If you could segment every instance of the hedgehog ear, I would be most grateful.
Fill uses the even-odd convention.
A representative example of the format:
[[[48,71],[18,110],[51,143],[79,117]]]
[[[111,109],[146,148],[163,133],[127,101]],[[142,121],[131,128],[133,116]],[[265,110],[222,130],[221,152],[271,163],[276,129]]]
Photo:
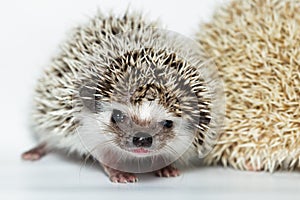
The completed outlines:
[[[79,91],[79,95],[83,103],[84,107],[88,109],[91,112],[96,113],[96,101],[95,96],[96,92],[95,88],[95,84],[89,83],[81,87]]]

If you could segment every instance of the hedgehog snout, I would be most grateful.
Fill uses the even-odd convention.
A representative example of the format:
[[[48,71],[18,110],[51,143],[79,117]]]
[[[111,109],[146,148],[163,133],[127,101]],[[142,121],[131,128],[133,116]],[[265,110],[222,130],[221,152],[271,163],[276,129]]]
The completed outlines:
[[[140,132],[136,133],[133,137],[133,141],[132,139],[133,145],[135,145],[137,147],[150,147],[152,146],[153,138],[149,133],[143,132]]]

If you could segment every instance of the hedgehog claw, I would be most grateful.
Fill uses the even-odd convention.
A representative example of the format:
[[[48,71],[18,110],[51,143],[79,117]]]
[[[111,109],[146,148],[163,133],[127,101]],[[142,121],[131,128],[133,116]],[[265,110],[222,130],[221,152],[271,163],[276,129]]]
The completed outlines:
[[[161,177],[175,177],[180,175],[180,171],[176,168],[170,165],[166,167],[156,171],[155,174],[156,176]]]

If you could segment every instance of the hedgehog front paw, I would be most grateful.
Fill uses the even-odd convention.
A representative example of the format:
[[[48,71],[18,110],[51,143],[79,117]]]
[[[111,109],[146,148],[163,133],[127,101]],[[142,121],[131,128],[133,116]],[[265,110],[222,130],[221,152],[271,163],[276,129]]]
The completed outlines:
[[[137,176],[131,173],[119,171],[120,170],[116,170],[107,166],[103,165],[104,170],[107,174],[108,175],[111,182],[116,183],[133,183],[138,181],[138,180]]]
[[[155,174],[156,176],[163,177],[176,177],[180,175],[180,171],[176,168],[170,165],[168,166],[156,171]]]
[[[133,183],[138,181],[138,179],[136,175],[130,173],[122,172],[119,171],[119,172],[114,173],[109,176],[111,182],[116,183]]]

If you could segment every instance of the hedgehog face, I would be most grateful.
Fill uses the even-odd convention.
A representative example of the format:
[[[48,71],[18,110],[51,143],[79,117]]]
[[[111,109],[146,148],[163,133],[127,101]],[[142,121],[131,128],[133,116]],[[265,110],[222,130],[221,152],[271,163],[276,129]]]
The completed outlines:
[[[151,171],[165,166],[177,160],[191,145],[195,135],[195,129],[191,124],[191,122],[183,117],[176,116],[156,100],[151,101],[145,100],[138,104],[114,102],[99,102],[99,109],[91,116],[85,115],[86,119],[85,124],[80,132],[82,133],[82,140],[93,156],[103,163],[107,165],[123,171],[142,172]]]
[[[153,100],[144,100],[138,103],[114,101],[102,102],[104,101],[96,101],[96,105],[94,110],[86,109],[82,110],[81,117],[82,126],[77,131],[82,145],[88,150],[91,155],[102,163],[106,165],[122,171],[137,172],[149,172],[166,166],[178,159],[191,145],[195,137],[195,128],[189,118],[182,116],[177,116],[167,108],[160,104],[159,99]],[[87,104],[90,109],[94,106]]]
[[[112,103],[112,109],[110,109],[110,120],[108,130],[113,133],[114,139],[117,146],[124,150],[134,154],[136,156],[146,156],[155,154],[164,149],[168,149],[169,145],[176,136],[180,134],[179,130],[181,125],[181,118],[172,116],[163,106],[159,105],[157,101],[146,101],[142,103],[135,105],[130,104],[129,106],[116,103]]]

